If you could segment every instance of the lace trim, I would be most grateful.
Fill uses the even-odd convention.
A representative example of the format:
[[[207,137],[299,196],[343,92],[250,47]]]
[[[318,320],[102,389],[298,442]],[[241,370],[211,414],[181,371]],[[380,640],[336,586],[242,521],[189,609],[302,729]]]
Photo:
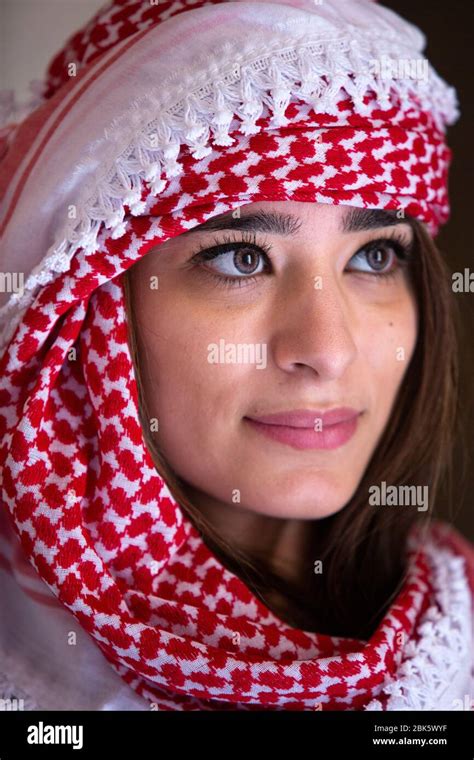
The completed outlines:
[[[430,544],[427,552],[433,567],[433,582],[437,604],[429,607],[417,632],[420,636],[418,641],[409,641],[404,648],[403,660],[397,671],[396,676],[385,685],[381,692],[389,697],[384,708],[380,699],[374,699],[366,706],[365,710],[421,710],[438,709],[445,691],[462,672],[471,655],[470,644],[472,637],[472,606],[471,593],[465,571],[465,558]]]
[[[441,79],[428,62],[426,79],[385,78],[374,70],[373,62],[385,55],[396,61],[414,53],[396,39],[382,40],[374,34],[362,33],[354,28],[342,38],[326,42],[301,40],[285,46],[275,31],[278,48],[264,56],[256,54],[254,45],[237,54],[231,43],[225,43],[217,56],[205,56],[198,61],[192,74],[175,73],[161,85],[160,91],[170,99],[178,92],[187,91],[187,95],[168,107],[151,96],[137,100],[106,129],[101,162],[87,188],[88,197],[77,200],[77,219],[67,220],[55,243],[26,279],[22,293],[13,293],[0,310],[0,319],[6,324],[0,335],[0,352],[12,336],[16,323],[33,299],[35,291],[69,269],[72,257],[81,247],[87,254],[98,251],[98,234],[103,225],[115,240],[126,233],[125,204],[134,216],[143,213],[147,205],[141,199],[143,182],[148,183],[151,193],[156,196],[162,192],[170,178],[183,174],[178,159],[181,147],[187,145],[195,159],[200,159],[212,152],[211,139],[219,146],[230,146],[236,141],[228,133],[234,117],[240,118],[239,132],[249,136],[262,130],[255,124],[267,105],[272,116],[271,127],[278,127],[289,123],[284,114],[292,96],[309,103],[315,112],[336,113],[340,93],[351,98],[357,112],[366,116],[375,107],[386,110],[392,106],[394,97],[402,111],[413,107],[414,96],[423,110],[431,111],[434,120],[440,129],[456,120],[459,115],[456,92]],[[224,74],[222,62],[246,58],[246,63],[236,63]],[[376,102],[367,107],[362,99],[369,91],[375,94]],[[213,78],[210,82],[198,87],[197,82]]]

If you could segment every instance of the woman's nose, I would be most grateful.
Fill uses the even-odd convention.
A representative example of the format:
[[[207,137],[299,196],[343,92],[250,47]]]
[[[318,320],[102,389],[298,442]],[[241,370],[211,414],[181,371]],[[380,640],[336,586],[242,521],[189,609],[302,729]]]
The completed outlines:
[[[312,369],[323,379],[337,379],[342,377],[355,358],[357,350],[355,339],[355,332],[357,328],[356,318],[347,300],[336,283],[329,277],[324,277],[320,288],[315,288],[312,282],[286,294],[283,301],[279,303],[274,318],[270,352],[276,365],[287,371],[294,371],[296,367],[306,366]]]

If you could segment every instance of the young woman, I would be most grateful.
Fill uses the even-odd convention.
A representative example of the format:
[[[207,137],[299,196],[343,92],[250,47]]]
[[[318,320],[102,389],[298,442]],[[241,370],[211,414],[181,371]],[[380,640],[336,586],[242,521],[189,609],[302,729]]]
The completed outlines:
[[[457,118],[456,95],[421,57],[424,39],[419,30],[373,2],[305,3],[112,3],[71,40],[51,65],[42,103],[20,124],[5,130],[2,272],[24,274],[24,285],[3,298],[0,431],[2,608],[0,689],[33,709],[308,710],[466,709],[472,699],[474,549],[453,527],[435,518],[441,480],[447,477],[457,422],[457,352],[450,273],[433,239],[449,215],[446,181],[450,158],[444,129]],[[423,60],[427,66],[407,70],[407,63]]]

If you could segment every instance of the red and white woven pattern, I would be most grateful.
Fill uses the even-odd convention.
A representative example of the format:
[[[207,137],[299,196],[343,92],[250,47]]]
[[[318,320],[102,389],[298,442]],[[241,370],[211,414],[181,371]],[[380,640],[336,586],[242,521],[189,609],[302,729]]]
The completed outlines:
[[[162,0],[154,4],[138,0],[114,0],[99,10],[84,27],[74,33],[64,46],[53,58],[49,64],[43,93],[46,98],[51,97],[59,88],[70,80],[69,66],[73,62],[79,69],[95,60],[121,40],[125,39],[137,32],[145,30],[172,17],[196,7],[203,7],[207,5],[219,4],[223,0]]]
[[[52,591],[90,633],[124,680],[161,709],[210,709],[266,707],[289,709],[361,709],[381,693],[388,677],[397,671],[406,642],[413,640],[427,610],[437,605],[430,582],[432,568],[422,552],[415,558],[409,579],[369,643],[309,634],[291,628],[268,611],[243,582],[217,561],[171,496],[156,471],[144,445],[138,418],[136,388],[126,341],[126,324],[120,280],[115,274],[137,257],[136,237],[131,236],[126,247],[117,241],[104,243],[108,263],[97,268],[99,257],[76,256],[71,274],[76,303],[71,307],[67,274],[45,288],[10,348],[11,368],[1,366],[9,376],[10,392],[2,382],[2,408],[9,411],[11,433],[4,435],[3,499],[9,508],[25,552]],[[143,219],[141,233],[144,238],[152,222]],[[76,360],[65,359],[74,345],[78,351]],[[94,291],[95,277],[109,280]],[[449,647],[456,649],[453,635]]]
[[[137,256],[133,243],[124,247],[116,242],[104,245],[110,256],[99,277],[111,280],[91,294],[90,267],[97,263],[78,254],[72,268],[73,293],[81,294],[72,308],[64,276],[44,289],[11,347],[10,356],[18,359],[17,371],[8,372],[12,395],[2,382],[2,407],[18,418],[8,441],[3,477],[3,497],[10,510],[24,550],[50,588],[71,611],[130,685],[163,709],[207,709],[246,705],[309,709],[321,702],[326,709],[359,709],[380,692],[387,677],[398,664],[404,644],[431,600],[427,560],[420,554],[391,612],[369,643],[335,639],[295,630],[275,618],[241,581],[221,566],[171,497],[144,447],[137,411],[136,389],[126,342],[126,325],[120,282],[114,275]],[[72,346],[77,347],[77,360],[65,359]]]
[[[59,56],[48,91],[51,96],[8,139],[1,177],[0,224],[5,242],[0,257],[7,271],[19,267],[27,277],[23,291],[4,301],[0,293],[0,352],[38,289],[70,266],[71,259],[81,247],[90,252],[98,250],[97,235],[104,224],[117,239],[126,232],[125,212],[138,216],[149,210],[144,200],[148,195],[162,197],[170,179],[186,173],[185,158],[210,159],[196,170],[200,178],[176,208],[214,203],[221,195],[239,205],[260,194],[260,199],[297,199],[405,211],[425,222],[433,236],[448,216],[447,176],[451,154],[444,140],[445,127],[457,118],[456,94],[428,65],[426,81],[401,77],[385,79],[370,68],[388,52],[395,65],[405,55],[420,56],[424,37],[393,13],[366,0],[348,3],[336,0],[315,6],[310,0],[274,1],[263,6],[258,2],[196,3],[161,8],[164,21],[126,3],[119,12],[106,8],[81,36],[77,49]],[[80,70],[65,83],[65,65],[71,52],[90,61],[72,61]],[[96,35],[96,28],[108,29],[113,20],[114,32]],[[126,23],[123,15],[131,10],[133,14]]]
[[[425,222],[434,236],[449,217],[449,203],[447,193],[447,176],[452,154],[444,140],[444,133],[433,114],[417,106],[414,98],[409,110],[401,110],[399,100],[389,109],[377,108],[377,100],[373,93],[363,100],[369,107],[370,116],[363,118],[355,112],[350,98],[340,97],[335,114],[316,114],[307,108],[304,123],[295,130],[297,120],[286,112],[289,122],[288,128],[278,130],[274,143],[265,145],[272,160],[261,166],[262,141],[257,141],[257,157],[248,156],[246,143],[239,140],[237,154],[232,165],[242,161],[245,153],[248,162],[245,167],[240,163],[239,169],[240,183],[232,182],[232,193],[247,192],[246,177],[262,176],[270,179],[261,186],[262,197],[278,188],[280,195],[282,189],[278,182],[272,182],[273,173],[278,169],[278,180],[285,179],[284,190],[290,192],[298,185],[303,192],[305,182],[311,197],[313,188],[321,190],[318,202],[342,203],[380,208],[401,209]],[[222,4],[222,0],[169,0],[151,5],[133,0],[116,0],[99,11],[83,29],[77,31],[50,63],[44,87],[44,95],[48,98],[70,80],[70,64],[75,64],[79,69],[96,60],[120,41],[191,9]],[[299,164],[309,160],[318,162],[311,173]],[[288,137],[284,151],[282,143],[275,145],[280,133]],[[323,137],[315,153],[314,140]],[[321,133],[311,132],[322,127],[327,129]]]
[[[55,272],[36,272],[30,297],[0,362],[0,440],[1,494],[24,551],[51,590],[94,639],[114,668],[136,691],[165,710],[242,709],[380,709],[387,705],[386,681],[400,670],[408,642],[416,641],[425,616],[452,616],[451,643],[458,641],[460,659],[467,642],[455,594],[468,594],[461,567],[453,560],[452,594],[447,598],[455,611],[443,610],[433,589],[433,561],[427,552],[413,552],[410,576],[386,617],[369,642],[310,634],[292,628],[272,614],[239,578],[233,575],[212,555],[159,476],[145,446],[139,421],[137,391],[126,336],[126,320],[120,274],[154,247],[217,214],[260,199],[333,203],[378,208],[404,208],[434,228],[449,215],[445,181],[450,152],[432,115],[417,105],[381,109],[371,93],[364,95],[365,116],[355,109],[353,96],[339,97],[331,114],[318,113],[293,96],[285,111],[287,122],[275,127],[267,105],[258,121],[260,131],[243,135],[235,124],[228,132],[235,142],[213,145],[211,151],[197,159],[188,145],[179,150],[180,173],[170,172],[161,186],[143,184],[126,210],[119,236],[101,223],[92,246],[82,246]],[[51,87],[60,85],[65,56],[52,72]],[[97,47],[90,51],[90,64],[102,38],[105,45],[115,41],[88,30]],[[123,193],[138,189],[121,175]],[[19,152],[23,135],[20,129],[11,153]],[[33,125],[43,115],[33,114],[27,128]],[[29,193],[26,181],[18,193]],[[75,91],[64,86],[65,98]],[[60,88],[55,107],[61,108]],[[41,149],[33,160],[41,162]]]

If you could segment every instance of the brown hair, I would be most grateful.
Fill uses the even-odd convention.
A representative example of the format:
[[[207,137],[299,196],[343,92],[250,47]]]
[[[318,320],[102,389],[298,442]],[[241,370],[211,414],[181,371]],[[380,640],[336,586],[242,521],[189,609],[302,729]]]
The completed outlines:
[[[431,509],[422,514],[412,508],[393,509],[368,507],[368,487],[384,482],[391,485],[425,485],[429,487],[430,504],[437,507],[442,474],[449,501],[452,491],[452,454],[454,439],[457,433],[458,375],[456,321],[459,317],[455,310],[448,268],[438,249],[422,224],[408,216],[414,232],[413,258],[410,273],[418,304],[419,322],[418,339],[412,359],[395,401],[392,414],[381,439],[353,496],[343,508],[331,516],[307,521],[311,536],[312,555],[308,563],[305,588],[298,588],[269,567],[264,557],[250,555],[225,540],[186,495],[184,484],[164,459],[149,429],[149,417],[143,387],[137,337],[137,325],[132,306],[130,278],[133,274],[133,265],[122,277],[128,319],[129,343],[138,388],[140,415],[145,441],[157,469],[177,501],[201,534],[204,541],[225,566],[242,580],[271,610],[272,604],[265,597],[276,591],[288,600],[292,613],[284,617],[290,625],[309,631],[365,639],[370,637],[403,583],[408,569],[406,550],[408,535],[415,521],[423,531],[428,529]],[[314,573],[315,560],[323,560],[324,573]]]

